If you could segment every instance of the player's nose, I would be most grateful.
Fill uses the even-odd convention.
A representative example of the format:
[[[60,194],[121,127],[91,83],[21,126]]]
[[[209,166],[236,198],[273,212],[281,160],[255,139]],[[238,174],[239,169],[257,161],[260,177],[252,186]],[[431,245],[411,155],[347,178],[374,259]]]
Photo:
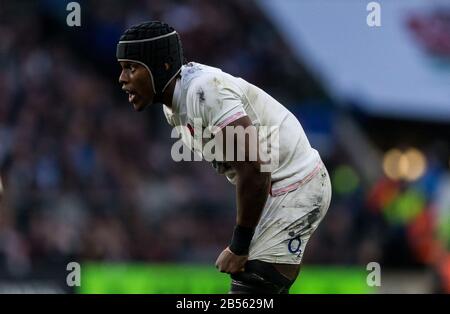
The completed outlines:
[[[122,85],[127,83],[128,81],[128,79],[124,71],[122,70],[120,75],[119,78],[119,83],[122,84]]]

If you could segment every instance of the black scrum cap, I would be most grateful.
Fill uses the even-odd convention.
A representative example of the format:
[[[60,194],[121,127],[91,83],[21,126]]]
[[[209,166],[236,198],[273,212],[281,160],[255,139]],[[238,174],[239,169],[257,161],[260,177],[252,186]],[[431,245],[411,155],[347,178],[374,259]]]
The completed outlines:
[[[131,27],[121,36],[118,44],[116,54],[118,61],[130,61],[139,63],[147,68],[151,78],[153,90],[157,95],[162,93],[172,80],[179,72],[183,63],[183,53],[180,38],[177,32],[171,27],[165,23],[156,21],[142,23]]]

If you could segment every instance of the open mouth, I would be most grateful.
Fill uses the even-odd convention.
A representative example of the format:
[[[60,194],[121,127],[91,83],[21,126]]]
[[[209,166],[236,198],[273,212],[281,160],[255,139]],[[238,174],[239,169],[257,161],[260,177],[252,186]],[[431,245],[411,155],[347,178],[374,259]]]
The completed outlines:
[[[137,95],[134,91],[126,90],[125,90],[128,95],[128,100],[130,103],[134,103],[136,99]]]
[[[135,97],[136,99],[136,94],[134,93],[129,93],[128,98],[128,100],[130,103],[134,103]]]

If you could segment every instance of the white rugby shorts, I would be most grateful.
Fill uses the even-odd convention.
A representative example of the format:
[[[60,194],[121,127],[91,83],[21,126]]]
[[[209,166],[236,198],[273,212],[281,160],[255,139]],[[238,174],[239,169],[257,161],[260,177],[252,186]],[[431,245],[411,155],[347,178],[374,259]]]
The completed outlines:
[[[300,264],[308,241],[324,217],[330,205],[332,192],[330,179],[326,168],[322,162],[320,161],[314,170],[292,190],[281,194],[273,195],[269,196],[251,242],[249,253],[249,260],[259,260],[271,263],[292,264]]]

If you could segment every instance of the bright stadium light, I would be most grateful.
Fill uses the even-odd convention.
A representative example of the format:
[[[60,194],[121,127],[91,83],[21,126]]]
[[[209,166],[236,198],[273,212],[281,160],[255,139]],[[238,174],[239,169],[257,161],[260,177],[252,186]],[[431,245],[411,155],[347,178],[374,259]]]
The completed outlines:
[[[414,148],[410,148],[403,155],[407,161],[408,166],[407,170],[404,174],[404,178],[408,181],[414,181],[422,177],[426,169],[427,162],[425,157],[423,153],[419,150]]]
[[[411,148],[404,152],[403,152],[398,149],[392,149],[386,152],[384,156],[383,163],[383,170],[387,177],[394,180],[399,180],[414,181],[420,178],[425,172],[427,163],[424,154],[419,150],[415,148]]]
[[[400,176],[401,179],[405,179],[409,171],[410,165],[410,161],[404,153],[401,153],[401,155],[398,164],[398,169]]]
[[[386,176],[393,180],[397,180],[401,179],[402,175],[401,167],[400,164],[405,161],[401,161],[402,157],[402,152],[398,149],[391,149],[385,153],[383,160],[383,170]]]

